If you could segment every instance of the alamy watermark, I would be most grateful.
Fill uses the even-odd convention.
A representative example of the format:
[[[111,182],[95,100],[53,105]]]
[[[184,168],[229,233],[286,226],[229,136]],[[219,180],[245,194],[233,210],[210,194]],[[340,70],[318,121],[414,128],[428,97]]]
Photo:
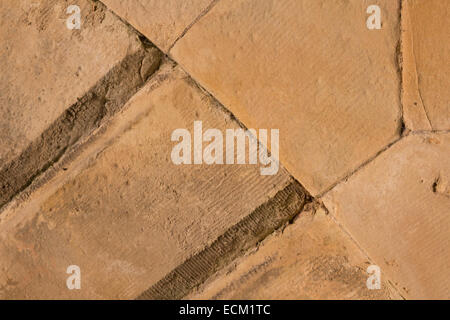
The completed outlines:
[[[65,273],[70,274],[66,281],[67,288],[70,290],[77,289],[77,290],[81,289],[81,270],[79,266],[75,265],[69,265]]]
[[[258,159],[261,166],[260,171],[261,175],[275,175],[279,169],[279,129],[270,129],[270,153],[267,148],[268,144],[268,129],[259,129],[258,135],[255,129],[243,130],[245,129],[226,129],[225,134],[220,130],[212,128],[208,129],[203,132],[203,125],[202,121],[194,121],[193,130],[193,136],[188,129],[178,129],[174,130],[171,136],[171,140],[179,143],[174,146],[171,153],[172,162],[177,165],[202,164],[258,164]],[[246,151],[246,146],[248,146],[248,154]],[[204,148],[204,143],[208,143],[205,147]]]
[[[366,13],[370,15],[366,21],[366,25],[369,30],[380,30],[382,26],[381,21],[381,8],[377,5],[371,5],[367,7]],[[71,15],[66,19],[66,24],[67,28],[71,30],[76,29],[81,29],[81,8],[77,5],[71,5],[66,9],[66,13]]]
[[[375,265],[369,265],[366,271],[370,275],[367,280],[366,283],[368,289],[371,290],[377,290],[381,289],[381,270],[379,266]]]
[[[66,12],[67,14],[71,14],[66,20],[66,26],[69,30],[78,29],[78,31],[81,27],[81,10],[79,6],[75,5],[69,5],[71,6],[67,7]]]

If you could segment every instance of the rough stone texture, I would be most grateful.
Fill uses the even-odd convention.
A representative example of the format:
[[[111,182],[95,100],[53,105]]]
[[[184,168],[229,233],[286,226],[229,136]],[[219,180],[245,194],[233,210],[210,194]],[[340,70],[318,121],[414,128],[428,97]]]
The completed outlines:
[[[449,235],[450,225],[449,209],[450,205],[450,134],[425,134],[423,135],[411,135],[403,139],[366,166],[345,182],[337,186],[324,197],[325,205],[367,252],[372,259],[381,267],[382,273],[392,280],[403,296],[409,298],[450,299],[450,239]]]
[[[248,127],[280,128],[280,159],[289,171],[314,195],[324,191],[398,137],[400,129],[400,75],[397,59],[400,32],[399,11],[399,1],[386,0],[377,2],[382,9],[383,30],[367,30],[366,25],[366,9],[374,1],[312,1],[308,0],[264,1],[222,0],[190,29],[170,52],[175,60],[231,111]]]
[[[195,165],[175,166],[169,159],[173,143],[170,139],[173,130],[181,127],[191,130],[195,119],[202,119],[204,128],[238,128],[237,124],[216,105],[213,99],[202,93],[183,72],[165,65],[130,101],[98,138],[84,148],[81,155],[53,180],[42,187],[25,202],[9,206],[0,216],[0,298],[134,298],[191,256],[205,248],[223,233],[291,183],[292,179],[282,167],[275,176],[261,176],[258,165]],[[81,267],[82,289],[69,291],[66,286],[66,267],[74,264]]]
[[[65,10],[72,2],[63,0],[25,1],[6,0],[0,2],[0,35],[2,45],[0,51],[0,125],[0,168],[15,158],[68,108],[75,103],[113,67],[127,56],[137,52],[141,47],[136,34],[103,6],[86,0],[77,1],[77,5],[81,8],[82,24],[80,30],[69,30],[66,26],[66,20],[69,16]]]
[[[74,2],[66,0],[5,0],[0,2],[0,265],[0,298],[184,298],[232,298],[329,299],[450,298],[450,217],[450,167],[449,48],[448,44],[450,5],[448,0],[376,0],[382,9],[383,30],[366,30],[366,9],[374,0],[205,0],[185,1],[103,0],[123,21],[98,1],[81,0],[82,30],[66,29],[66,8]],[[282,167],[274,177],[260,177],[259,166],[174,166],[170,159],[172,129],[192,128],[194,120],[204,120],[204,127],[237,128],[234,118],[224,112],[216,100],[197,87],[196,83],[128,24],[136,28],[177,61],[249,128],[281,128],[281,157],[288,168],[314,195],[321,195],[331,214],[327,216]],[[383,290],[366,290],[366,267],[374,262],[382,267]],[[78,264],[82,271],[82,291],[69,291],[66,286],[66,266]],[[278,230],[248,255],[240,256],[274,231]],[[307,211],[291,224],[287,224],[307,203]],[[358,167],[388,145],[378,157]],[[402,131],[402,118],[407,129],[432,133]],[[407,137],[391,146],[401,132]],[[191,291],[214,274],[195,292]],[[358,166],[357,172],[342,180]],[[400,41],[400,2],[402,6]],[[144,89],[135,94],[148,81]]]
[[[402,12],[402,19],[401,23],[402,27],[402,44],[401,48],[402,52],[402,96],[403,116],[406,128],[413,131],[426,130],[432,130],[431,123],[426,110],[424,106],[418,84],[418,78],[415,57],[413,36],[409,6],[403,1]]]
[[[405,110],[411,113],[413,129],[428,129],[422,120],[423,116],[414,115],[424,110],[433,130],[450,130],[450,76],[450,46],[449,42],[450,26],[448,22],[450,14],[450,2],[438,0],[406,0],[403,7],[405,15],[407,36],[405,40],[410,42],[408,49],[404,54],[405,67],[412,78],[411,83],[405,83],[405,89],[411,96],[405,103]]]
[[[161,49],[166,52],[183,33],[195,20],[214,0],[192,0],[188,1],[170,0],[102,0],[108,7],[132,25]]]
[[[137,299],[181,299],[219,270],[235,259],[256,245],[275,230],[277,230],[290,221],[301,211],[308,200],[305,191],[295,180],[262,205],[257,208],[249,215],[227,230],[208,247],[194,255],[178,266],[157,283],[140,295]]]
[[[381,290],[368,290],[366,284],[368,276],[366,270],[370,263],[353,242],[337,225],[330,217],[325,215],[325,210],[319,208],[317,212],[310,210],[301,213],[300,217],[291,225],[287,226],[282,233],[278,233],[265,240],[256,251],[245,256],[220,272],[196,292],[187,297],[191,299],[381,299],[400,298],[384,278]]]

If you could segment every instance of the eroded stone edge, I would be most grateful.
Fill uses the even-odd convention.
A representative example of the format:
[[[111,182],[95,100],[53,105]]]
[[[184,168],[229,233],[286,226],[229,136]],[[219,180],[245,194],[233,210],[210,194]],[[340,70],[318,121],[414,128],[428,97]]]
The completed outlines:
[[[227,230],[206,248],[188,259],[147,290],[138,296],[137,300],[164,299],[180,299],[186,296],[195,288],[200,285],[217,271],[256,245],[274,231],[295,218],[302,210],[306,203],[311,202],[311,198],[303,187],[296,181],[292,179],[291,183],[266,202],[257,208],[238,223]]]

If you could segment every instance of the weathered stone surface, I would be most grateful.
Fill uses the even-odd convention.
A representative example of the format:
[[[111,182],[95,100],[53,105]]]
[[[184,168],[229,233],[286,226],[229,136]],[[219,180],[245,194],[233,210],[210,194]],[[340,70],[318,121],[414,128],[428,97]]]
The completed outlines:
[[[107,6],[137,29],[161,49],[166,52],[184,31],[214,0],[196,0],[190,1],[168,0],[102,0]]]
[[[0,113],[3,117],[0,121],[0,191],[0,208],[28,186],[42,173],[76,144],[116,113],[159,67],[163,53],[146,42],[140,43],[137,35],[101,4],[90,2],[83,2],[81,8],[83,12],[81,30],[69,31],[60,17],[66,6],[64,1],[46,1],[41,3],[17,2],[12,6],[13,18],[17,14],[22,14],[22,18],[5,27],[8,33],[15,34],[10,29],[17,24],[18,38],[7,35],[6,57],[1,63],[5,65],[5,71],[2,75],[0,101],[2,105]],[[9,7],[1,9],[5,16],[9,13]],[[25,13],[20,13],[21,5]]]
[[[420,90],[419,92],[417,69],[415,58],[413,35],[413,30],[411,22],[409,6],[404,2],[402,9],[402,47],[402,95],[403,117],[406,128],[413,131],[426,130],[432,130],[431,122],[423,103]]]
[[[80,30],[69,30],[66,26],[66,20],[69,16],[65,9],[71,4],[63,0],[53,0],[37,1],[26,0],[22,1],[1,1],[0,6],[0,35],[2,43],[0,65],[1,72],[0,77],[0,168],[16,157],[69,107],[75,103],[113,67],[127,56],[137,52],[142,46],[134,33],[123,23],[103,6],[99,4],[93,6],[91,1],[82,0],[77,2],[81,9],[82,26]]]
[[[450,298],[450,218],[449,214],[450,202],[450,164],[448,160],[450,156],[450,134],[430,134],[426,135],[410,135],[403,139],[355,174],[347,181],[337,186],[324,196],[324,201],[328,209],[344,226],[381,268],[382,273],[392,280],[403,295],[408,298],[445,299]]]
[[[27,201],[9,206],[0,216],[0,298],[135,298],[188,258],[205,248],[224,232],[292,183],[292,179],[282,167],[274,176],[261,176],[258,165],[174,165],[171,160],[171,133],[178,128],[192,129],[194,120],[202,120],[204,127],[222,129],[239,127],[212,100],[198,89],[184,73],[165,64],[159,72],[134,96],[121,112],[94,141],[85,145],[80,155],[52,180],[32,194]],[[69,265],[77,265],[81,268],[82,290],[68,290],[66,286],[66,270]],[[298,205],[291,203],[286,208],[294,215],[301,209],[302,199],[297,198]]]
[[[400,129],[400,76],[397,58],[400,31],[399,10],[399,1],[377,1],[382,10],[382,30],[368,30],[366,26],[367,8],[373,1],[319,1],[301,0],[279,1],[261,1],[223,0],[216,5],[181,38],[171,51],[171,55],[198,81],[241,120],[247,127],[280,128],[280,159],[289,171],[314,195],[321,193],[398,137]]]
[[[434,130],[450,130],[450,76],[450,45],[449,41],[450,27],[448,21],[450,14],[450,2],[438,0],[405,0],[403,8],[406,19],[406,25],[405,40],[410,42],[404,53],[405,69],[412,77],[411,83],[405,83],[405,92],[412,96],[406,101],[405,110],[411,114],[413,129],[429,129],[422,124],[423,116],[419,117],[414,114],[425,112],[431,126]]]
[[[295,180],[250,214],[228,229],[208,247],[192,256],[169,273],[157,283],[140,295],[137,299],[180,299],[185,297],[215,273],[248,250],[253,248],[267,236],[276,230],[281,228],[298,214],[309,201],[305,196],[304,190]]]
[[[195,299],[382,299],[399,298],[391,286],[383,278],[381,290],[369,290],[366,285],[368,276],[366,270],[370,263],[353,242],[321,208],[316,212],[311,210],[302,213],[293,224],[286,227],[282,233],[274,234],[260,245],[258,250],[243,257],[227,268],[221,271],[195,293],[191,294],[188,298]]]

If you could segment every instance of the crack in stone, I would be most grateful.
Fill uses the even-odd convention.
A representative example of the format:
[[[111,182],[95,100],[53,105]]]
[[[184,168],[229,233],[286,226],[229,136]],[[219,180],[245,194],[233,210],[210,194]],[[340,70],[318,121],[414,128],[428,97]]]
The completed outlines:
[[[212,2],[195,18],[183,31],[176,39],[166,52],[170,52],[171,50],[181,38],[183,38],[185,34],[189,31],[194,24],[195,24],[213,8],[220,0],[212,0]]]

